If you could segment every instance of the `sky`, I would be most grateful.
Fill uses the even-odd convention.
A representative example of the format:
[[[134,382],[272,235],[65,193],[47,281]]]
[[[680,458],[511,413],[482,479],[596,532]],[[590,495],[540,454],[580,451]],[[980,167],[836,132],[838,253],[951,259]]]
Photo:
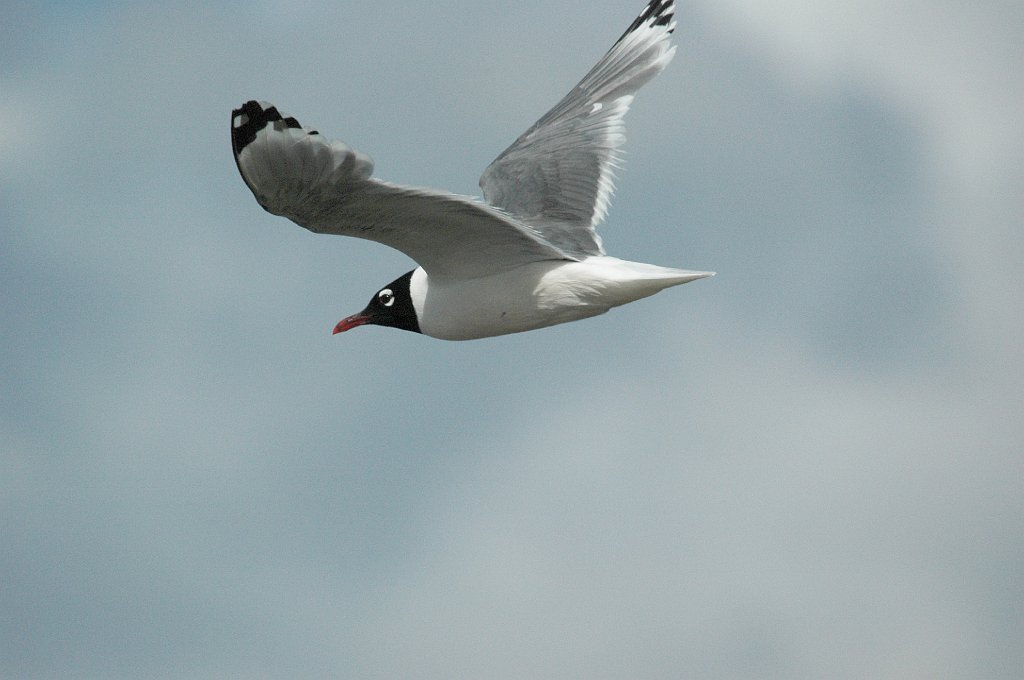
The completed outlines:
[[[374,157],[380,178],[474,194],[481,169],[573,86],[642,9],[643,1],[396,2],[97,2],[5,3],[0,10],[0,557],[0,677],[15,679],[453,678],[809,679],[1017,678],[1024,667],[1024,286],[1019,273],[1024,254],[1024,10],[1019,2],[943,0],[891,2],[695,0],[678,5],[675,61],[640,93],[628,118],[627,158],[602,236],[611,255],[719,274],[584,321],[517,335],[455,344],[375,326],[332,337],[331,328],[413,264],[400,253],[369,242],[315,235],[261,210],[235,170],[228,137],[231,108],[257,97]]]

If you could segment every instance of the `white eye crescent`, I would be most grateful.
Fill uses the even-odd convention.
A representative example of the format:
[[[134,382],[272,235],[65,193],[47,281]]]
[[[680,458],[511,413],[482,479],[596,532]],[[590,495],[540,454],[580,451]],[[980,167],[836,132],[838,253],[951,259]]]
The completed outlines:
[[[389,289],[383,289],[378,293],[377,297],[379,302],[384,306],[389,307],[394,304],[395,298],[391,290]]]

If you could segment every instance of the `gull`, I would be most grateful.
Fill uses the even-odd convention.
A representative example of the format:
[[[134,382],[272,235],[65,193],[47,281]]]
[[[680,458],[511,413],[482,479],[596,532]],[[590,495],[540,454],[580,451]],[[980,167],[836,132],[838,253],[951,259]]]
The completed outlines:
[[[242,177],[260,205],[270,213],[285,217],[313,232],[358,237],[391,246],[412,258],[418,266],[377,291],[363,310],[342,320],[333,328],[335,334],[368,324],[397,328],[447,340],[467,340],[526,331],[591,317],[674,286],[710,276],[713,272],[683,270],[624,260],[606,255],[596,228],[607,215],[624,138],[624,117],[638,89],[663,70],[673,57],[674,0],[652,0],[585,77],[559,102],[485,168],[479,182],[483,200],[437,190],[399,185],[372,177],[374,163],[369,156],[307,128],[269,103],[251,100],[232,112],[231,132],[234,157]]]

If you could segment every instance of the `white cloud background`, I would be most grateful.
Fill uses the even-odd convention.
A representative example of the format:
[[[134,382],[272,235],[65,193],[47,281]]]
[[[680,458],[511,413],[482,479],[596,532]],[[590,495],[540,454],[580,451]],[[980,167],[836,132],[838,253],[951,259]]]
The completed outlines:
[[[486,341],[453,344],[375,327],[331,338],[332,323],[362,306],[376,287],[411,267],[403,256],[370,243],[316,236],[261,211],[235,172],[228,140],[229,110],[247,98],[259,97],[375,156],[382,177],[473,193],[480,170],[580,77],[640,9],[611,1],[509,4],[401,1],[388,3],[53,3],[9,3],[0,10],[0,371],[0,576],[0,676],[14,678],[1015,678],[1024,664],[1024,413],[1020,262],[1024,259],[1023,10],[1016,2],[690,2],[679,7],[676,62],[641,94],[630,117],[629,159],[603,237],[614,255],[720,272],[718,276],[580,323]]]

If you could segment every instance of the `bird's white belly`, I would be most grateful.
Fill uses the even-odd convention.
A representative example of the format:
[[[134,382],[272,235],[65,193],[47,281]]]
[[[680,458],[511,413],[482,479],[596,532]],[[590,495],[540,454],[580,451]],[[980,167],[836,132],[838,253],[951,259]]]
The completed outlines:
[[[429,278],[421,268],[415,271],[411,283],[411,292],[422,332],[433,337],[450,340],[465,340],[520,332],[577,320],[604,313],[611,308],[652,294],[666,287],[694,279],[693,273],[626,261],[598,255],[578,262],[552,260],[534,263],[492,276],[464,281],[441,281]]]

